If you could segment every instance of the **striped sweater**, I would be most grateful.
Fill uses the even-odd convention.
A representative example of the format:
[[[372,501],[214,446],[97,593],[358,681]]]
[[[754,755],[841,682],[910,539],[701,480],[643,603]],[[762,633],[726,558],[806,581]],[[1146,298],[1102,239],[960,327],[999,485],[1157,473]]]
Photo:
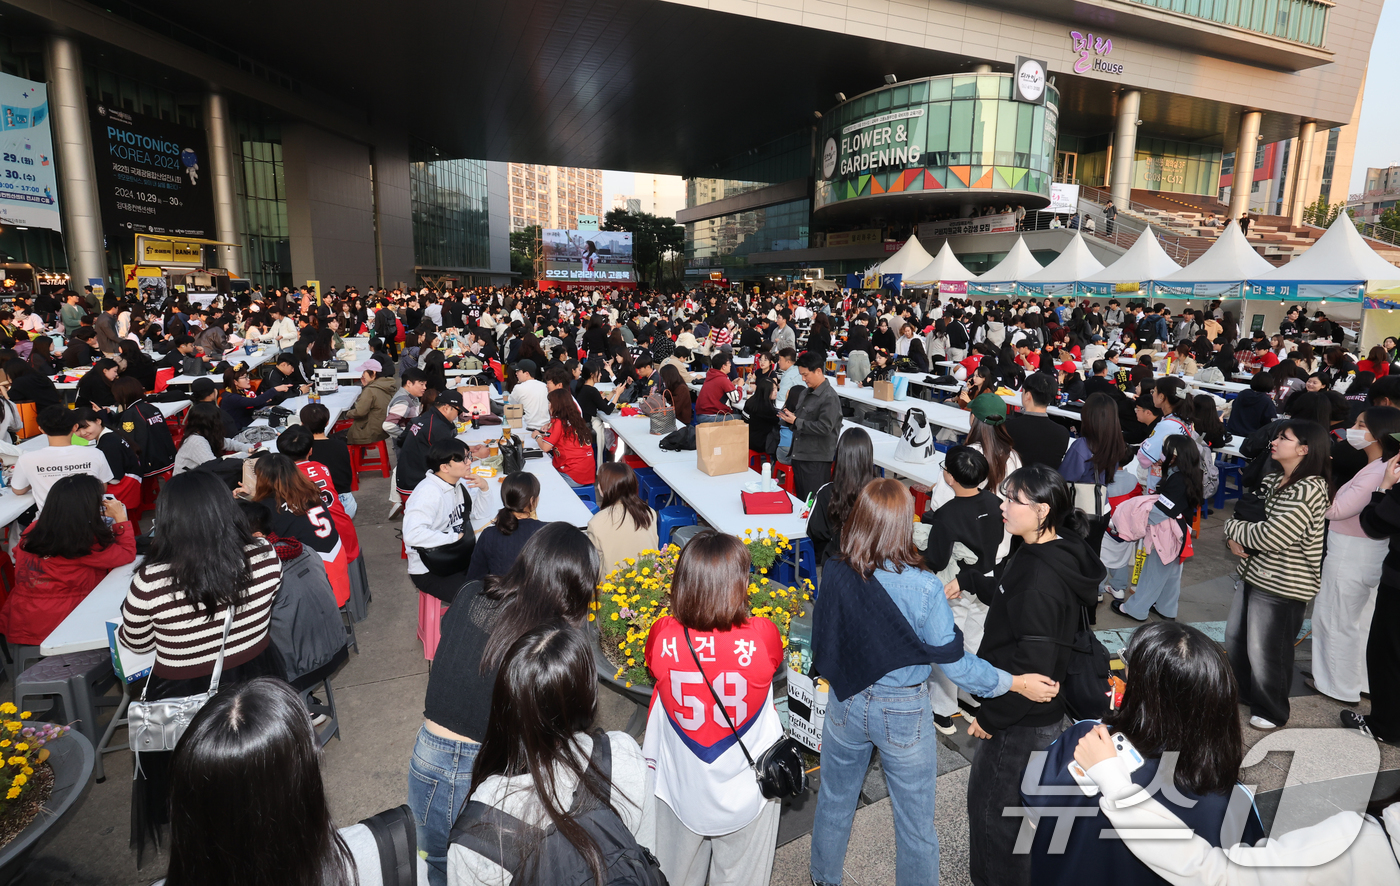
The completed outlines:
[[[226,609],[221,607],[211,615],[197,611],[182,589],[174,587],[168,564],[146,562],[136,571],[122,609],[121,641],[135,652],[157,651],[154,676],[171,679],[186,679],[211,675],[219,650]],[[236,611],[225,654],[225,669],[240,665],[259,655],[268,645],[268,633],[273,604],[281,582],[281,565],[273,546],[261,537],[245,548],[250,564],[250,578],[243,587],[243,601]]]
[[[1239,576],[1257,588],[1287,598],[1307,602],[1318,593],[1325,535],[1325,514],[1329,504],[1328,483],[1321,477],[1307,477],[1277,492],[1283,474],[1277,472],[1266,476],[1261,487],[1265,494],[1266,521],[1254,523],[1232,519],[1226,522],[1223,532],[1227,538],[1254,552],[1240,563]]]

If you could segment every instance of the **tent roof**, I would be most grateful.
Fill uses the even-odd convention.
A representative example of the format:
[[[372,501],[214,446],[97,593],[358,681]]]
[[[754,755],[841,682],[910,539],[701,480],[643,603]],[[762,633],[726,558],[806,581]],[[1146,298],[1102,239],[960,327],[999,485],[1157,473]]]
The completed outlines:
[[[1312,246],[1287,264],[1260,275],[1259,279],[1283,281],[1361,281],[1374,280],[1393,281],[1400,280],[1400,268],[1384,259],[1369,246],[1356,230],[1348,214],[1343,212],[1337,218]]]
[[[1167,283],[1225,282],[1238,281],[1259,277],[1273,270],[1273,266],[1254,251],[1239,229],[1237,222],[1232,220],[1209,249],[1196,260],[1180,271],[1158,278],[1158,282]]]
[[[1022,279],[1026,282],[1045,283],[1076,282],[1102,270],[1104,266],[1090,252],[1079,231],[1075,231],[1073,237],[1068,245],[1056,259],[1039,271]]]
[[[1016,243],[1000,263],[974,279],[980,283],[993,283],[1018,282],[1044,269],[1039,261],[1035,258],[1026,245],[1023,238],[1018,236]]]
[[[907,242],[891,257],[883,262],[880,266],[880,274],[900,274],[908,278],[920,271],[933,260],[919,242],[916,236],[911,236]]]
[[[1082,282],[1113,283],[1155,280],[1180,271],[1182,267],[1165,253],[1152,229],[1147,227],[1132,246],[1112,264],[1098,272],[1082,278]]]
[[[975,279],[975,275],[968,271],[955,256],[948,241],[945,241],[937,254],[928,265],[905,282],[924,283],[935,283],[941,281],[969,281]]]

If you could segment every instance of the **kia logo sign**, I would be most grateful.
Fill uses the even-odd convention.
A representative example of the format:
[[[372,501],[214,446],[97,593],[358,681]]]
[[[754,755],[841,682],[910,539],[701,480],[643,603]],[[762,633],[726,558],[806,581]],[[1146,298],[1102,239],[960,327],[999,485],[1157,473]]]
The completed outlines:
[[[836,169],[838,158],[838,148],[836,140],[834,138],[828,138],[825,144],[823,155],[823,163],[822,167],[824,179],[831,179]]]
[[[1026,57],[1017,57],[1014,74],[1015,90],[1013,95],[1016,101],[1043,105],[1047,86],[1047,67],[1044,61]]]

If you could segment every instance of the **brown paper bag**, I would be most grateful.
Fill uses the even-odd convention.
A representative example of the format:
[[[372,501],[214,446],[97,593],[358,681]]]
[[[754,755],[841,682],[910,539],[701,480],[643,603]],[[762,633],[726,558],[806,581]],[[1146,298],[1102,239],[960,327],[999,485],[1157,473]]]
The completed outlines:
[[[523,406],[516,404],[506,404],[504,407],[503,419],[505,426],[512,428],[523,428]]]
[[[892,381],[876,381],[873,383],[874,399],[882,401],[894,401],[894,386]]]
[[[720,422],[704,422],[696,426],[697,467],[702,472],[712,476],[743,472],[748,470],[748,425],[741,420]]]

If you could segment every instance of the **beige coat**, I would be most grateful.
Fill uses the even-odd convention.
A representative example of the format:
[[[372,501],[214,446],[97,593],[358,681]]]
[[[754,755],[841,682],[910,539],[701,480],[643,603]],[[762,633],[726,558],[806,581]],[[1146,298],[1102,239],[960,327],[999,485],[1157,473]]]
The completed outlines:
[[[658,546],[658,521],[656,512],[650,508],[651,523],[644,529],[639,531],[621,503],[600,511],[591,518],[586,532],[600,554],[600,577],[605,577],[619,561],[635,557],[644,550],[656,550]]]

